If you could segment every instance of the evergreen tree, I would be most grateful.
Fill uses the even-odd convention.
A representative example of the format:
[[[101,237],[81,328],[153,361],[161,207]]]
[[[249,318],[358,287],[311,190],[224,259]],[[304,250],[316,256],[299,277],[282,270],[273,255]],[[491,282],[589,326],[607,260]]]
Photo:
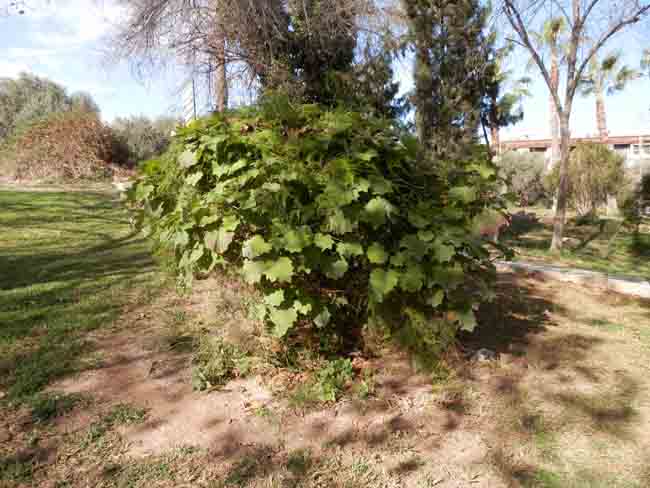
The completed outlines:
[[[380,43],[367,42],[357,55],[351,70],[333,73],[337,84],[336,91],[336,99],[337,103],[349,109],[365,112],[369,112],[376,116],[399,121],[408,112],[410,105],[407,96],[397,96],[401,85],[395,80],[393,67],[394,51],[385,40]]]
[[[289,22],[287,36],[289,40],[285,45],[288,52],[284,53],[280,52],[278,58],[279,64],[287,60],[292,82],[296,83],[304,101],[321,103],[327,105],[335,105],[337,98],[337,83],[336,76],[346,73],[351,73],[357,40],[356,32],[352,29],[341,29],[340,25],[354,25],[354,9],[339,9],[340,0],[290,0],[288,4]]]
[[[419,138],[423,147],[420,159],[435,157],[439,159],[452,159],[467,155],[476,140],[481,119],[481,107],[491,84],[496,83],[494,63],[490,55],[491,43],[485,32],[487,11],[478,0],[402,0],[408,20],[415,52],[415,89],[416,123]]]

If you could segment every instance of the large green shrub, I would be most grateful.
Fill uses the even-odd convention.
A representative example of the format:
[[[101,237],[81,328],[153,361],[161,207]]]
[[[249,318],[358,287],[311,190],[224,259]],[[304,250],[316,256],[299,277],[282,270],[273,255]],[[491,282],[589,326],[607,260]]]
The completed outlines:
[[[608,195],[616,195],[625,182],[624,158],[600,143],[579,143],[571,154],[568,169],[568,179],[567,196],[569,204],[574,209],[582,216],[595,213],[598,206],[606,204]],[[551,191],[555,193],[559,184],[559,164],[554,169],[548,177],[547,182]]]
[[[111,127],[115,135],[117,156],[123,162],[130,165],[134,165],[139,162],[159,156],[168,148],[172,132],[178,124],[178,120],[170,117],[161,117],[153,120],[143,116],[133,116],[131,117],[118,117],[112,122]]]
[[[168,154],[143,166],[144,174],[132,190],[144,229],[158,244],[174,251],[183,283],[189,284],[195,272],[207,273],[217,265],[239,270],[248,282],[257,284],[265,293],[265,317],[273,334],[278,337],[311,330],[319,336],[355,338],[369,317],[382,323],[416,349],[440,348],[447,344],[459,329],[471,329],[475,326],[474,308],[491,294],[488,286],[494,271],[487,252],[469,231],[474,217],[488,207],[498,205],[496,169],[484,154],[469,162],[441,163],[426,172],[416,169],[414,138],[397,133],[389,122],[352,112],[324,110],[315,105],[290,106],[286,99],[276,97],[257,109],[250,109],[197,121],[179,130]]]
[[[518,201],[519,205],[524,206],[532,205],[546,197],[546,191],[544,185],[545,160],[543,154],[526,152],[517,152],[509,151],[502,155],[499,159],[497,163],[501,175],[507,182],[508,191],[515,195]]]
[[[646,216],[645,209],[650,206],[650,174],[646,174],[638,182],[628,185],[621,198],[622,202],[622,211],[625,223],[631,226],[635,229],[635,233],[638,234],[640,225]]]

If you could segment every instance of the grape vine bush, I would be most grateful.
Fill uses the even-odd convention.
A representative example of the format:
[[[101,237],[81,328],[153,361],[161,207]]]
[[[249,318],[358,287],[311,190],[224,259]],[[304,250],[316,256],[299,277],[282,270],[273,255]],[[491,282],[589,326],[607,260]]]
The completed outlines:
[[[264,291],[264,315],[272,335],[282,338],[303,327],[322,335],[330,331],[343,334],[359,329],[370,319],[383,323],[399,335],[408,330],[414,346],[445,346],[459,329],[471,330],[476,324],[474,310],[481,301],[491,298],[490,282],[494,275],[488,252],[470,231],[473,218],[485,209],[499,207],[496,170],[486,157],[477,156],[475,161],[440,165],[433,170],[423,171],[416,166],[416,142],[410,135],[399,132],[387,121],[344,110],[327,110],[315,105],[292,106],[287,99],[274,98],[259,106],[198,120],[179,130],[169,151],[160,159],[147,162],[132,194],[143,230],[163,247],[174,251],[182,284],[190,285],[196,273],[208,273],[219,265],[235,270]]]

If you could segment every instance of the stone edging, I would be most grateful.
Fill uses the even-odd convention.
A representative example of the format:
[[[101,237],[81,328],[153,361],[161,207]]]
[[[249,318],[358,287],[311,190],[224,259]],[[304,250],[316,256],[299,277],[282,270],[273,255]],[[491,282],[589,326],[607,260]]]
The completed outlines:
[[[589,286],[607,289],[618,293],[637,296],[650,299],[650,282],[641,278],[626,276],[617,276],[599,272],[546,265],[533,264],[528,262],[514,262],[498,261],[495,263],[498,268],[516,271],[523,271],[538,274],[546,278],[564,282],[569,282]]]

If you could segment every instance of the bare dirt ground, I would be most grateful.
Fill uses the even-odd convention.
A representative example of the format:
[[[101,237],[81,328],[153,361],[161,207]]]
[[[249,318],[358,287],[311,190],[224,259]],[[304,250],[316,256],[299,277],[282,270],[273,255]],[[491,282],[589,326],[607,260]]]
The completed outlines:
[[[28,457],[36,463],[33,479],[21,486],[65,487],[105,486],[396,487],[650,487],[650,303],[561,283],[540,281],[534,277],[505,274],[500,277],[498,301],[482,310],[479,330],[463,339],[458,353],[449,357],[447,377],[432,382],[430,375],[414,372],[405,356],[392,350],[368,360],[367,367],[374,372],[374,394],[364,400],[351,394],[336,404],[307,409],[293,408],[285,397],[274,393],[276,383],[283,384],[284,371],[238,379],[219,390],[197,392],[192,390],[189,354],[174,346],[177,335],[174,324],[182,319],[203,326],[214,325],[214,307],[233,307],[230,326],[241,326],[240,293],[212,279],[200,281],[188,298],[169,293],[154,303],[128,307],[114,330],[98,332],[94,338],[97,367],[56,383],[51,390],[88,398],[50,424],[36,424],[25,410],[0,420],[0,441],[14,444],[17,462]],[[465,356],[482,346],[498,352],[496,361],[472,362]]]

